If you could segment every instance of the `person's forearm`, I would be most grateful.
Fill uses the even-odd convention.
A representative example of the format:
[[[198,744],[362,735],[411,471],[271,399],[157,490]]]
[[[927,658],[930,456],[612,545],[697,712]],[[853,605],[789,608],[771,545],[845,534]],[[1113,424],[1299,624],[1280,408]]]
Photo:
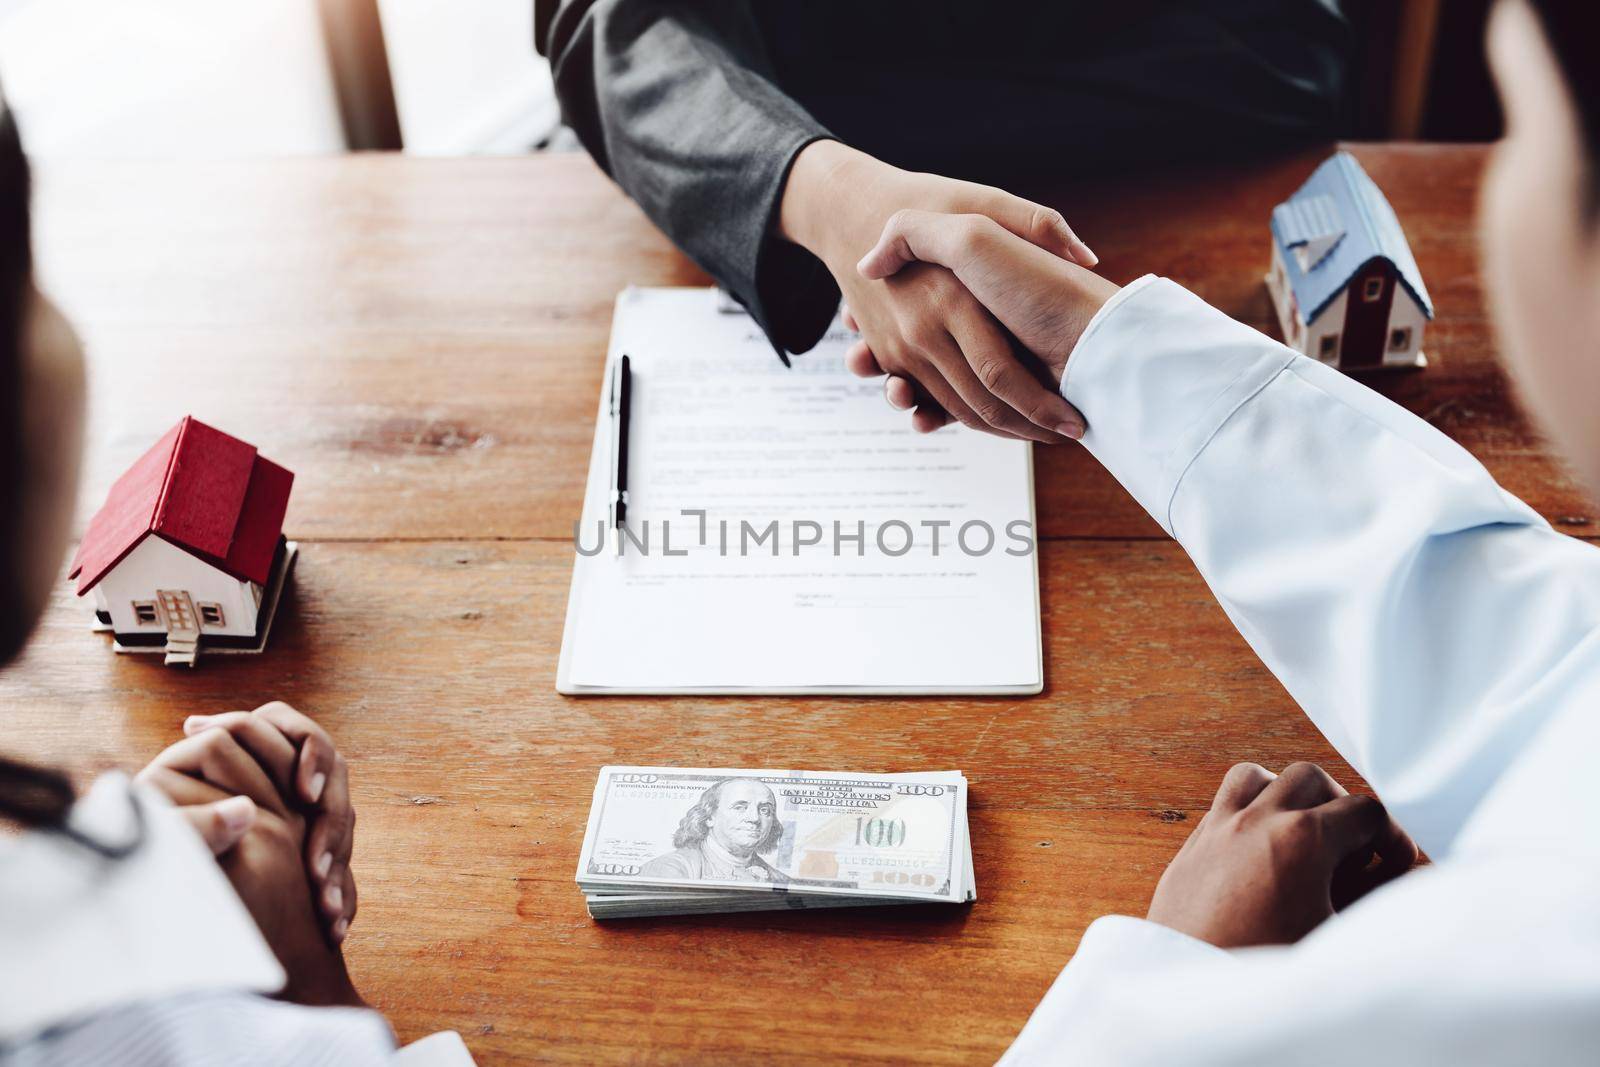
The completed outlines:
[[[804,248],[824,261],[836,275],[854,274],[857,261],[877,242],[889,218],[902,209],[987,217],[1053,255],[1092,265],[1095,257],[1055,212],[999,189],[950,178],[900,169],[836,140],[826,139],[807,144],[794,159],[774,222],[777,235]]]
[[[1530,747],[1539,730],[1591,684],[1587,651],[1600,627],[1600,551],[1554,532],[1531,510],[1502,490],[1473,458],[1438,431],[1371,390],[1222,315],[1169,281],[1153,280],[1127,290],[1103,311],[1071,355],[1062,392],[1089,420],[1084,443],[1185,547],[1240,631],[1346,759],[1372,783],[1402,825],[1436,858],[1449,850],[1461,826]]]
[[[812,142],[798,154],[788,176],[777,218],[778,235],[810,251],[836,270],[864,253],[894,209],[893,184],[901,172],[867,154],[833,139]]]
[[[280,999],[311,1007],[342,1007],[367,1008],[371,1007],[359,993],[349,975],[341,953],[330,959],[299,959],[283,961],[291,980],[279,994]]]
[[[828,132],[776,84],[754,15],[742,0],[703,0],[689,5],[665,0],[574,0],[563,5],[550,24],[545,44],[564,118],[596,160],[682,250],[746,305],[776,344],[798,350],[809,347],[825,329],[838,295],[824,271],[808,256],[776,239],[773,222],[790,162],[806,143]]]

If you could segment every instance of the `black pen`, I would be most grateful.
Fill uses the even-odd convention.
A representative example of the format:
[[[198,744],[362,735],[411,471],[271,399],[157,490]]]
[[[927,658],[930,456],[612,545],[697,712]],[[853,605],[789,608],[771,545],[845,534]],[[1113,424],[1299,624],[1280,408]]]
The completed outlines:
[[[623,353],[613,365],[610,388],[610,407],[612,454],[612,474],[609,506],[612,530],[620,532],[625,521],[628,496],[627,480],[628,474],[628,453],[631,395],[631,373],[629,357]]]

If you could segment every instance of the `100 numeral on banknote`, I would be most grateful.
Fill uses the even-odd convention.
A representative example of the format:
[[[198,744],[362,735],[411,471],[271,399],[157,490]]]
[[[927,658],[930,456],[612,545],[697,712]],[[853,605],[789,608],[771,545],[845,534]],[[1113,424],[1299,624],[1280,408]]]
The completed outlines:
[[[728,888],[943,900],[960,900],[961,815],[965,810],[965,782],[957,774],[842,776],[809,772],[605,768],[599,776],[577,877],[584,887],[659,885],[708,890]]]

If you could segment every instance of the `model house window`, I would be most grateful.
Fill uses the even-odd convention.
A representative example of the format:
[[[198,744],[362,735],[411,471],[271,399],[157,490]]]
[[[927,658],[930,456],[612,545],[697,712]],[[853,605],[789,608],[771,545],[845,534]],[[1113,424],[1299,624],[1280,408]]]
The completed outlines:
[[[1398,328],[1391,331],[1389,343],[1389,351],[1398,352],[1409,350],[1412,342],[1412,331],[1410,327]]]
[[[154,625],[158,622],[156,606],[154,602],[132,602],[136,622],[141,625]]]
[[[224,618],[221,606],[216,603],[208,603],[202,602],[197,605],[204,625],[218,627],[224,626]]]
[[[1375,302],[1381,297],[1383,286],[1383,278],[1369,278],[1364,282],[1363,295],[1363,300],[1367,302]]]
[[[1338,333],[1322,336],[1319,347],[1319,357],[1325,360],[1336,356],[1338,352],[1340,336]]]

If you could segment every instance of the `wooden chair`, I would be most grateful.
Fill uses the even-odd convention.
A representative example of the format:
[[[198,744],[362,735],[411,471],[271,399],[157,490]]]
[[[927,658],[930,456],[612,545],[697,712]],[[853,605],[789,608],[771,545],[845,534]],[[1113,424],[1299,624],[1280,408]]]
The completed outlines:
[[[378,4],[378,0],[316,0],[347,147],[352,151],[397,151],[404,148]]]

